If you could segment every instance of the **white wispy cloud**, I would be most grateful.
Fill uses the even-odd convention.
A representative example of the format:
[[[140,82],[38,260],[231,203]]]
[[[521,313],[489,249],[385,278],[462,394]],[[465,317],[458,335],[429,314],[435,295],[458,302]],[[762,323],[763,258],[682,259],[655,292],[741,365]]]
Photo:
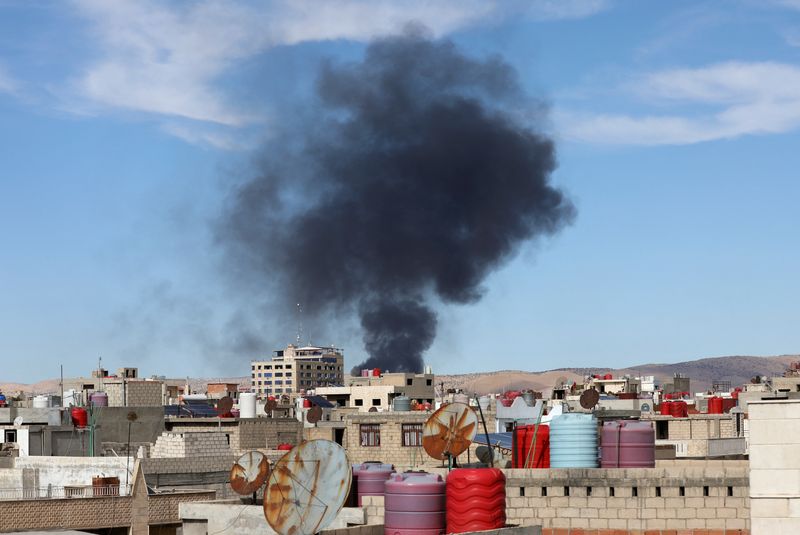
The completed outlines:
[[[3,65],[0,65],[0,93],[15,93],[18,87],[18,83],[8,72]]]
[[[633,83],[635,93],[645,101],[657,104],[659,109],[671,106],[691,109],[686,112],[670,114],[641,114],[585,113],[563,110],[557,111],[557,124],[562,135],[569,139],[595,143],[646,145],[671,144],[686,144],[758,134],[782,133],[800,128],[800,67],[790,64],[770,62],[728,62],[695,69],[674,69],[653,73]]]
[[[236,64],[276,46],[323,40],[346,39],[362,41],[400,31],[408,21],[419,21],[438,36],[480,24],[491,24],[511,16],[543,20],[586,17],[606,8],[607,0],[442,0],[434,2],[427,0],[268,0],[246,3],[237,3],[208,0],[186,3],[169,3],[153,0],[73,0],[83,15],[89,19],[104,55],[89,66],[77,82],[79,93],[93,104],[236,127],[262,121],[263,117],[229,100],[219,82],[223,75]],[[177,135],[189,132],[182,127],[169,130]]]

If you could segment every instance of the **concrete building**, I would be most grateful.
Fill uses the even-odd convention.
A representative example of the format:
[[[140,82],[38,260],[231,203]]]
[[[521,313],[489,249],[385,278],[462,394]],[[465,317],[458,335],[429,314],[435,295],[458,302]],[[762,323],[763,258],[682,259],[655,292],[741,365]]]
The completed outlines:
[[[256,360],[251,362],[251,382],[253,391],[262,396],[274,396],[290,395],[324,385],[340,385],[344,383],[344,359],[342,350],[334,347],[320,347],[312,346],[300,347],[290,344],[283,350],[276,350],[270,360]]]
[[[223,383],[215,382],[207,384],[207,396],[212,399],[220,399],[226,396],[238,401],[239,389],[239,383]]]
[[[394,373],[385,373],[378,376],[360,377],[348,377],[346,386],[338,386],[318,387],[314,389],[314,393],[324,397],[339,407],[346,407],[355,408],[366,413],[373,408],[378,411],[391,410],[393,401],[396,397],[405,396],[418,403],[435,403],[434,374]]]
[[[750,497],[752,534],[757,535],[763,534],[776,535],[792,535],[800,533],[800,400],[780,400],[764,401],[760,400],[749,402],[750,434]]]
[[[672,447],[676,458],[703,458],[743,456],[746,452],[745,422],[741,411],[727,414],[689,414],[688,417],[678,418],[652,413],[642,413],[642,421],[652,421],[655,428],[656,448]]]

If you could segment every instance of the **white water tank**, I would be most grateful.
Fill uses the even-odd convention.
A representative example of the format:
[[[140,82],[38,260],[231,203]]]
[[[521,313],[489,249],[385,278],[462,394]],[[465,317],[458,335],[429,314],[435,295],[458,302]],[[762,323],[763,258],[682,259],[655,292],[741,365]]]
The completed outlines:
[[[256,418],[256,393],[242,392],[239,396],[239,402],[240,418]]]
[[[48,396],[42,395],[38,395],[33,398],[33,402],[32,406],[37,409],[48,408],[50,405],[50,401]]]

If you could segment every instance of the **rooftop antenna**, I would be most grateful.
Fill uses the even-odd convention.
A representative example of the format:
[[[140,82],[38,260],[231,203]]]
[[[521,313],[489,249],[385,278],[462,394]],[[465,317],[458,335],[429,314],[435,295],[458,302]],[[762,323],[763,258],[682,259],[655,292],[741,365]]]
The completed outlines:
[[[448,461],[448,470],[454,467],[454,461],[456,457],[468,449],[476,435],[478,424],[478,418],[474,411],[466,403],[454,402],[441,407],[430,416],[423,426],[422,444],[425,451],[434,459]]]
[[[297,336],[296,338],[297,346],[299,347],[301,346],[302,330],[302,307],[300,303],[296,304],[298,316]]]

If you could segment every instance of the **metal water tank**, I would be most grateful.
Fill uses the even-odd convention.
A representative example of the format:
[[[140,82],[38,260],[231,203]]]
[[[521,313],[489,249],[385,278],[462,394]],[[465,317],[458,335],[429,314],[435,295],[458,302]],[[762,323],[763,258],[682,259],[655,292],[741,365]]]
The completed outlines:
[[[446,519],[446,506],[445,483],[440,475],[421,472],[407,472],[400,474],[395,474],[385,482],[385,508],[384,531],[385,535],[439,535],[445,533]]]
[[[538,431],[536,425],[524,425],[518,426],[514,429],[512,437],[512,468],[550,468],[550,429],[548,425],[538,424]],[[535,439],[535,448],[533,447]]]
[[[33,398],[32,403],[32,407],[37,409],[48,408],[50,405],[50,400],[48,396],[44,395],[38,395]]]
[[[462,468],[453,470],[448,474],[446,484],[446,523],[447,533],[463,533],[493,530],[505,527],[506,521],[506,479],[502,471],[496,468]]]
[[[649,422],[633,421],[610,421],[603,424],[601,436],[601,468],[655,468],[655,435],[653,427]]]
[[[358,481],[357,496],[357,503],[359,507],[362,506],[362,500],[364,496],[384,496],[384,488],[386,480],[394,473],[394,466],[390,464],[368,463],[364,463],[355,467],[353,472]]]
[[[550,423],[550,468],[596,468],[598,464],[597,433],[597,422],[593,415],[578,413],[565,413],[554,418]]]
[[[107,393],[100,391],[96,391],[89,396],[90,402],[93,406],[98,407],[108,407],[108,397]]]
[[[406,396],[399,396],[393,399],[393,411],[411,411],[411,399]]]
[[[257,394],[250,392],[242,392],[239,396],[239,418],[256,418],[256,408]]]

